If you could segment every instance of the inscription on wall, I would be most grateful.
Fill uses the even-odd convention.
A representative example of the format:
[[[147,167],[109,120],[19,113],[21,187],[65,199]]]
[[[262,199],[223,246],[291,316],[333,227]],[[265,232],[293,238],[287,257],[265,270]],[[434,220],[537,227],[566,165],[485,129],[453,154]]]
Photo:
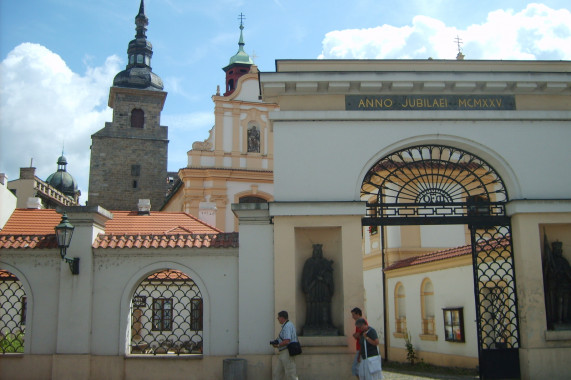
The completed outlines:
[[[388,95],[384,96],[366,95],[346,95],[345,100],[346,106],[346,110],[369,110],[374,111],[391,110],[495,110],[515,110],[515,97],[512,95]]]

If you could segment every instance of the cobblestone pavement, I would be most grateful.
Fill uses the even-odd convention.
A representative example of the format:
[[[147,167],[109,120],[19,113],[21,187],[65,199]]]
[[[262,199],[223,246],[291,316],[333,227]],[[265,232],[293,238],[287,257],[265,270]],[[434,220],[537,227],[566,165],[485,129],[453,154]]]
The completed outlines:
[[[383,380],[432,380],[436,379],[443,380],[477,380],[479,376],[472,376],[450,375],[428,374],[397,372],[390,369],[383,369]]]

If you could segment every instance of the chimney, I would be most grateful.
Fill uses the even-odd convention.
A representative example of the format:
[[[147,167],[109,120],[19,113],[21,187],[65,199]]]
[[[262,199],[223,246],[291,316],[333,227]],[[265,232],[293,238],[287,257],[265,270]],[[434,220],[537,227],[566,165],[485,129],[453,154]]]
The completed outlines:
[[[2,185],[6,185],[7,183],[7,175],[4,173],[0,173],[0,184]]]
[[[37,197],[29,197],[27,200],[26,208],[31,209],[42,209],[41,199]]]
[[[35,172],[36,168],[32,167],[23,167],[25,168],[20,168],[20,179],[35,179]]]
[[[141,215],[150,215],[151,206],[150,199],[139,199],[138,206],[138,214]]]

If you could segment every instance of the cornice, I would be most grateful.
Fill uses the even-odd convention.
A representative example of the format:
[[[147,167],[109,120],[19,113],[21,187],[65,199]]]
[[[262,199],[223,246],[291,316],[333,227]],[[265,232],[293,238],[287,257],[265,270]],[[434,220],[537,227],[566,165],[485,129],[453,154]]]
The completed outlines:
[[[558,61],[548,62],[516,62],[488,61],[435,63],[422,61],[389,62],[363,61],[344,61],[333,63],[295,61],[288,64],[283,71],[273,73],[265,72],[260,74],[261,91],[265,100],[275,96],[290,95],[333,94],[395,94],[404,93],[427,94],[571,94],[571,63]]]

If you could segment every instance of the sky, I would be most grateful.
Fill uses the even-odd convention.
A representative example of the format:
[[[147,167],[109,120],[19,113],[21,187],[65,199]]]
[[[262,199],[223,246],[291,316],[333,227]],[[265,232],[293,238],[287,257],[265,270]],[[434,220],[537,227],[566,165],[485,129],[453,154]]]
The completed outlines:
[[[567,0],[544,0],[536,3],[522,0],[391,0],[315,0],[145,0],[145,11],[149,21],[147,36],[153,47],[152,69],[162,80],[168,93],[160,124],[169,127],[168,170],[175,172],[187,165],[187,152],[195,141],[204,141],[214,123],[214,105],[211,98],[218,85],[224,89],[225,74],[222,69],[238,50],[240,14],[244,14],[244,48],[262,72],[275,72],[275,60],[283,59],[455,59],[458,49],[457,38],[461,39],[461,48],[466,59],[511,60],[571,60],[571,2]],[[36,175],[44,180],[57,169],[57,158],[64,152],[68,162],[67,169],[79,183],[82,205],[87,200],[91,136],[112,120],[112,111],[107,105],[109,90],[115,75],[125,69],[128,43],[135,37],[135,20],[141,0],[0,0],[0,173],[6,173],[9,181],[18,179],[20,167],[36,166]]]

